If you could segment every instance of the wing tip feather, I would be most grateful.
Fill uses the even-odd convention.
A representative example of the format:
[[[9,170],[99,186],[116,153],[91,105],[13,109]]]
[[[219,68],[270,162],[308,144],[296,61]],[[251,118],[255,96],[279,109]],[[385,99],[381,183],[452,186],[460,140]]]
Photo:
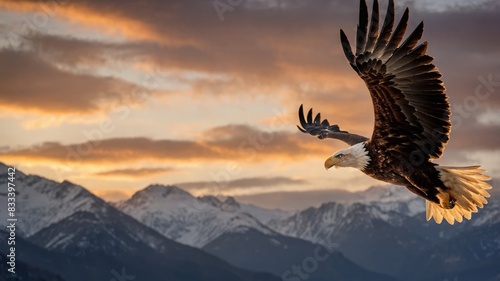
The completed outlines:
[[[355,60],[355,57],[352,51],[352,49],[348,38],[343,29],[340,29],[340,33],[342,48],[347,59],[350,64],[353,64]]]

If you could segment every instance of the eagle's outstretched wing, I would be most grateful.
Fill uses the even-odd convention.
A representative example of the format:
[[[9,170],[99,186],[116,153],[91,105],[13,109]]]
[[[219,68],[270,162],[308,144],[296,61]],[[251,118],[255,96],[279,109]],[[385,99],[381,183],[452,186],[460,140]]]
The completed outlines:
[[[375,124],[371,142],[390,143],[397,145],[393,149],[409,151],[417,151],[425,158],[440,158],[445,145],[448,141],[451,128],[450,117],[450,108],[440,74],[436,67],[430,62],[434,59],[426,54],[427,42],[417,45],[423,33],[423,23],[420,23],[404,42],[400,44],[405,33],[408,22],[408,9],[406,9],[402,18],[394,31],[394,1],[390,0],[383,25],[379,34],[379,20],[378,1],[374,0],[370,27],[368,31],[368,10],[365,0],[361,0],[359,22],[357,31],[356,54],[353,53],[345,33],[341,29],[341,41],[344,52],[351,66],[365,82],[370,92],[375,112]]]
[[[352,145],[368,140],[368,138],[355,134],[351,134],[346,131],[341,131],[338,125],[330,125],[327,119],[321,120],[321,116],[319,112],[313,120],[312,115],[313,117],[312,109],[310,109],[307,115],[307,121],[303,112],[303,105],[301,105],[298,112],[301,126],[297,126],[301,132],[308,133],[321,139],[327,138],[331,138],[338,139],[345,142],[350,145]]]

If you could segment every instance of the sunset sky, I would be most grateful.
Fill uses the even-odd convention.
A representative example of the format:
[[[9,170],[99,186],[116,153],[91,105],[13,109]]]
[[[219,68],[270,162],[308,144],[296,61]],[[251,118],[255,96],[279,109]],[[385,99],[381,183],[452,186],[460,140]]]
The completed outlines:
[[[26,173],[36,174],[58,181],[66,179],[81,185],[108,200],[124,199],[151,183],[176,184],[196,195],[217,194],[236,196],[246,202],[272,206],[274,198],[293,209],[294,199],[283,203],[285,192],[310,192],[337,189],[362,190],[372,185],[382,184],[353,169],[335,169],[326,172],[322,163],[332,153],[347,146],[336,140],[320,140],[297,131],[297,109],[302,102],[306,108],[312,107],[344,130],[370,137],[373,125],[373,110],[368,92],[364,84],[348,64],[340,48],[339,29],[343,28],[353,43],[358,16],[359,1],[332,0],[328,1],[310,0],[269,1],[263,0],[151,0],[143,1],[61,0],[57,1],[0,1],[0,161],[17,167]],[[463,0],[396,0],[396,14],[398,21],[405,7],[410,6],[410,30],[424,20],[424,40],[429,41],[428,50],[442,74],[453,111],[451,140],[438,163],[449,165],[483,165],[495,179],[500,172],[500,3],[496,0],[467,1]],[[385,14],[387,1],[380,0],[381,14]],[[260,202],[264,193],[268,194],[266,202]]]

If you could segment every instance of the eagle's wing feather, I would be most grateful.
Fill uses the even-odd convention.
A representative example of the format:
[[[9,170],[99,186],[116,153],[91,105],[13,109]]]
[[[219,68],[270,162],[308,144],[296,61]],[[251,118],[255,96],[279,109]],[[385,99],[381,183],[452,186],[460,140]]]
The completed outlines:
[[[320,113],[317,114],[313,121],[313,116],[312,109],[309,110],[306,118],[303,111],[303,105],[301,105],[299,109],[299,118],[301,126],[297,126],[301,132],[310,134],[317,137],[321,139],[328,138],[332,138],[340,140],[345,142],[350,145],[352,145],[368,140],[368,138],[355,134],[351,134],[346,131],[341,131],[338,125],[330,125],[329,121],[325,118],[322,122]]]
[[[360,11],[360,22],[358,26],[357,37],[356,55],[354,55],[346,35],[341,29],[341,41],[344,52],[351,66],[365,82],[370,92],[375,112],[375,125],[371,141],[386,143],[392,139],[397,146],[406,150],[417,150],[427,158],[439,158],[442,154],[445,146],[448,141],[451,128],[450,117],[450,108],[442,81],[440,79],[441,75],[435,66],[430,62],[434,59],[426,54],[427,42],[417,45],[423,34],[423,23],[420,23],[404,42],[400,44],[405,33],[408,21],[408,8],[393,33],[394,19],[394,5],[393,0],[389,1],[388,9],[381,32],[377,35],[379,14],[377,0],[374,1],[370,30],[367,34],[368,13],[365,1],[361,0]]]

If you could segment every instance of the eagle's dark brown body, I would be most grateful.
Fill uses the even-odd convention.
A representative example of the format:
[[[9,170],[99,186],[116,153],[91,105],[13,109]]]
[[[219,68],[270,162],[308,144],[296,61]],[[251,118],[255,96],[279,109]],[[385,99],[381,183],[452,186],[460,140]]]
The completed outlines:
[[[438,193],[437,188],[448,189],[439,178],[439,173],[435,168],[435,164],[425,159],[409,159],[408,156],[411,155],[411,151],[401,151],[400,147],[381,146],[372,141],[366,141],[365,146],[371,161],[362,172],[373,178],[396,185],[406,186],[412,192],[422,197],[435,203],[440,204],[436,194]]]

